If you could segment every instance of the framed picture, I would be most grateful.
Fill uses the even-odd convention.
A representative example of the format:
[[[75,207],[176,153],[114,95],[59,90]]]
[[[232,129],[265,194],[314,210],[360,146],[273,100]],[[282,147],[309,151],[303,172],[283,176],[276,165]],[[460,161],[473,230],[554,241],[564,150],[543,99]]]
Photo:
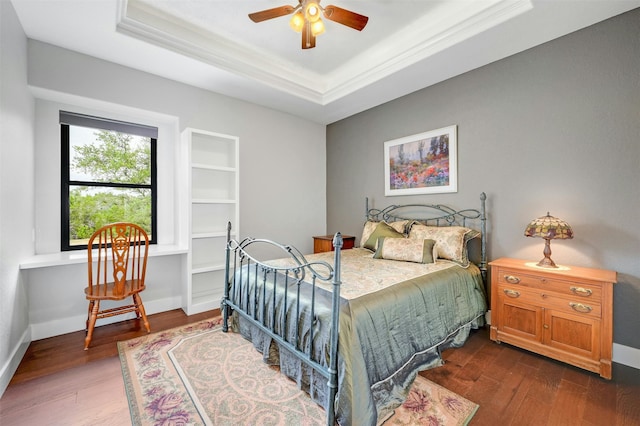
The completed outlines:
[[[443,193],[457,192],[457,125],[442,128],[385,142],[384,146],[385,176],[385,196]]]

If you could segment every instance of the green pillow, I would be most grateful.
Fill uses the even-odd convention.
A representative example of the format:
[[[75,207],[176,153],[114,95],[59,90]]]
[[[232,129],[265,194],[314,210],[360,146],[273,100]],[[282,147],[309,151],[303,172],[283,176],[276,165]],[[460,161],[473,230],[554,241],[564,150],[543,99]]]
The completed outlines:
[[[397,238],[405,238],[404,234],[400,233],[388,224],[384,222],[380,222],[364,244],[363,247],[368,249],[372,251],[376,251],[378,238],[384,237]]]
[[[421,240],[413,239],[383,238],[378,239],[378,246],[374,256],[375,259],[383,259],[405,261],[419,263],[435,263],[434,251],[435,241],[430,239]]]

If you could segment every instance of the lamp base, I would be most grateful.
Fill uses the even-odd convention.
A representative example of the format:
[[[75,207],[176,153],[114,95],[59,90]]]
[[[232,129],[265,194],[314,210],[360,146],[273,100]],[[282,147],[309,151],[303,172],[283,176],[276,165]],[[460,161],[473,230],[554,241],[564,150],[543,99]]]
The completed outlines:
[[[548,238],[544,238],[545,240],[545,246],[543,251],[544,257],[537,265],[538,266],[544,268],[558,268],[558,267],[555,263],[550,257],[551,253],[550,244],[550,239]]]
[[[545,257],[536,264],[536,266],[546,268],[558,268],[558,267],[553,260],[549,257]]]

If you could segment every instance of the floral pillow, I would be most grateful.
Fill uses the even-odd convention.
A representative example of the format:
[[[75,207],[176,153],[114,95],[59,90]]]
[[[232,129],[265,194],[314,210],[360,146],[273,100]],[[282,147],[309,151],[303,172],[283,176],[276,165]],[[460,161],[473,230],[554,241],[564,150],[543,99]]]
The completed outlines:
[[[457,226],[446,226],[442,227],[434,226],[430,226],[414,223],[409,232],[409,238],[421,240],[426,239],[432,239],[436,241],[436,249],[438,258],[450,260],[465,266],[469,264],[466,245],[468,240],[466,236],[478,236],[477,232],[465,227]]]
[[[366,248],[372,251],[376,251],[378,239],[382,237],[401,238],[405,238],[404,234],[394,229],[395,228],[385,222],[378,222],[374,229],[365,241],[362,247]]]
[[[378,245],[375,253],[373,257],[376,259],[383,259],[405,261],[419,263],[435,263],[436,255],[434,249],[436,241],[429,239],[421,240],[417,239],[395,238],[382,237],[378,239]]]
[[[364,249],[366,243],[373,232],[380,223],[385,223],[387,222],[371,221],[367,221],[364,226],[360,243]],[[409,220],[404,220],[400,221],[396,221],[387,223],[389,225],[396,231],[403,234],[406,234],[406,229],[410,222]]]
[[[399,221],[387,222],[389,225],[393,227],[396,231],[400,233],[405,234],[407,233],[407,228],[411,221],[407,220],[401,220]]]

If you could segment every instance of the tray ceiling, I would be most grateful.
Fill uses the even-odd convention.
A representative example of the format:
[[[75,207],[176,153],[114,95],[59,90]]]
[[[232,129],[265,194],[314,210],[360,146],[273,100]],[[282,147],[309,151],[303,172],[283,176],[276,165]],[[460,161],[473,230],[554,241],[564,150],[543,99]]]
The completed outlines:
[[[297,0],[226,1],[218,0],[11,0],[28,37],[181,82],[304,117],[320,123],[328,124],[391,100],[585,27],[640,6],[639,0],[324,0],[321,5],[332,4],[368,16],[369,24],[360,32],[327,20],[326,32],[318,37],[316,48],[300,49],[300,35],[290,29],[287,16],[255,24],[247,17],[248,13],[288,4],[295,5]]]

